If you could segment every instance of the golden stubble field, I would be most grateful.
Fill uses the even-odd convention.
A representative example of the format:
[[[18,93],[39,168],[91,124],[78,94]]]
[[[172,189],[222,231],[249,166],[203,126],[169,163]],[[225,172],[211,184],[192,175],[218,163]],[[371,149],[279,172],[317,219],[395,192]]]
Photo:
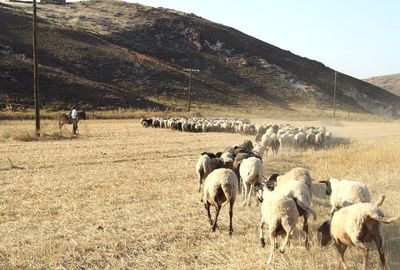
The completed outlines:
[[[227,208],[222,209],[217,231],[212,233],[206,217],[206,212],[200,201],[194,167],[201,151],[216,151],[254,137],[233,134],[213,133],[194,134],[140,127],[138,120],[90,120],[81,123],[79,139],[70,139],[24,142],[7,138],[14,134],[31,130],[34,126],[33,121],[0,121],[0,169],[0,269],[279,269],[336,269],[336,254],[333,246],[323,249],[317,245],[316,228],[328,217],[329,203],[322,186],[314,185],[313,207],[318,211],[318,221],[311,221],[312,248],[307,252],[303,247],[299,223],[291,244],[284,254],[276,253],[271,267],[266,267],[267,249],[260,249],[258,227],[261,209],[253,204],[251,208],[243,208],[239,196],[234,208],[234,232],[231,238],[228,234]],[[382,192],[388,197],[382,207],[387,215],[400,215],[400,207],[398,201],[400,189],[400,122],[375,123],[371,122],[307,122],[264,119],[253,119],[260,123],[289,123],[317,125],[325,125],[337,136],[346,137],[345,144],[325,150],[301,152],[289,151],[264,160],[266,175],[276,172],[283,172],[295,166],[302,166],[311,170],[314,179],[324,179],[330,176],[357,180],[367,182],[375,200]],[[384,226],[386,242],[386,252],[390,269],[400,269],[400,231],[398,223]],[[362,253],[354,248],[346,252],[347,263],[350,269],[361,269]],[[370,269],[378,269],[377,253],[373,245],[370,262]],[[57,121],[44,121],[43,126],[48,132],[57,131]]]

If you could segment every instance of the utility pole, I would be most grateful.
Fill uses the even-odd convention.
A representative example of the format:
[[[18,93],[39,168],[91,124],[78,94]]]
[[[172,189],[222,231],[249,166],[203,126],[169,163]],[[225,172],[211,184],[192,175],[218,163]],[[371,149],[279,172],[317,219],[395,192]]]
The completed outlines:
[[[334,77],[334,89],[333,104],[333,118],[335,118],[336,104],[336,83],[337,77],[337,73],[335,70]]]
[[[37,26],[36,5],[36,0],[33,0],[33,63],[33,74],[34,96],[35,109],[36,129],[36,136],[40,136],[40,111],[39,92],[39,83],[38,78],[39,74],[38,67],[38,61],[37,40]]]
[[[349,94],[348,105],[348,114],[347,116],[349,119],[351,107],[351,97]]]
[[[192,72],[200,72],[200,70],[196,69],[184,69],[184,71],[189,71],[189,81],[188,98],[188,112],[190,112],[191,106],[191,96],[192,80]]]
[[[189,84],[188,103],[188,112],[190,112],[191,102],[191,93],[192,77],[192,69],[190,69]]]

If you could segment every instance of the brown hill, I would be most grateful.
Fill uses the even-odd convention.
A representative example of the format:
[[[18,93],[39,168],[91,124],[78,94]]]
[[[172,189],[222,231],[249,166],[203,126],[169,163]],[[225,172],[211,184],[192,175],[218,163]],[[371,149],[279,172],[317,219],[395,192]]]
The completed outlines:
[[[187,97],[187,76],[183,68],[195,68],[201,71],[193,76],[193,100],[195,104],[220,104],[240,107],[274,105],[286,107],[296,104],[311,106],[331,106],[334,71],[320,63],[291,53],[247,35],[229,27],[211,22],[195,15],[162,8],[156,8],[116,1],[90,1],[59,6],[53,5],[39,5],[39,29],[40,91],[42,99],[42,106],[56,109],[68,107],[75,103],[88,108],[151,107],[182,106]],[[0,31],[0,102],[32,106],[31,29],[30,4],[0,4],[0,16],[2,20]],[[379,114],[395,114],[400,103],[400,98],[380,88],[338,72],[338,102],[340,107],[349,104],[355,109],[364,110]]]
[[[394,74],[390,75],[380,76],[364,79],[364,81],[382,88],[398,96],[400,96],[400,74]]]

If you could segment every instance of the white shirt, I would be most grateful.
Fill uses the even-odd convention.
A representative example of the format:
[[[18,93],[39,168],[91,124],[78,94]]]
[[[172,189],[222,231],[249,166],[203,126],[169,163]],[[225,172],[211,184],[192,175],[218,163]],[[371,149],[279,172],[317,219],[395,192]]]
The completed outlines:
[[[73,109],[71,113],[71,117],[72,119],[76,119],[78,114],[77,110],[75,109]]]

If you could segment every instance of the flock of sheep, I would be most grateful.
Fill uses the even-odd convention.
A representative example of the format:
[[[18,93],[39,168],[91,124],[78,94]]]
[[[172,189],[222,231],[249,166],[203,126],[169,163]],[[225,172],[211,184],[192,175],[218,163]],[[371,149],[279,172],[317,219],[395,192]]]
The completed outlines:
[[[282,235],[284,239],[278,250],[283,253],[301,216],[303,221],[304,241],[305,248],[309,249],[309,239],[308,218],[312,215],[315,221],[318,215],[311,205],[314,181],[307,169],[297,167],[282,175],[276,174],[271,175],[268,179],[264,178],[264,166],[263,159],[270,149],[273,154],[277,154],[279,149],[292,148],[296,149],[317,148],[323,147],[330,143],[333,135],[323,127],[299,127],[288,125],[254,125],[245,119],[214,119],[178,117],[172,118],[153,117],[141,119],[141,123],[144,127],[167,128],[174,130],[189,132],[225,132],[255,135],[255,144],[247,140],[242,144],[229,147],[218,153],[203,152],[196,163],[195,170],[198,177],[198,191],[202,194],[201,200],[206,209],[209,222],[214,232],[217,227],[217,220],[221,209],[224,205],[229,204],[229,234],[233,235],[233,208],[236,201],[236,195],[241,193],[243,206],[251,206],[252,194],[257,193],[257,205],[261,202],[260,240],[261,246],[265,247],[264,226],[267,225],[270,242],[270,250],[267,263],[271,264],[275,248],[278,248],[277,236]],[[374,203],[371,202],[371,194],[366,184],[355,181],[331,178],[317,183],[326,185],[326,193],[330,198],[331,209],[330,215],[317,230],[321,235],[321,245],[326,247],[332,240],[339,255],[338,267],[347,269],[344,258],[344,254],[348,246],[355,246],[361,248],[364,253],[363,261],[364,269],[367,269],[369,253],[369,243],[374,241],[378,250],[382,268],[386,270],[386,264],[384,250],[384,240],[381,225],[398,221],[400,217],[392,218],[386,217],[379,208],[385,199],[383,195]],[[216,210],[213,219],[210,210],[212,205]]]
[[[312,215],[315,221],[318,215],[311,205],[314,182],[308,170],[300,167],[294,168],[283,175],[273,174],[268,179],[264,178],[263,154],[254,150],[254,144],[250,141],[246,141],[242,144],[233,146],[217,153],[203,152],[197,162],[195,168],[198,179],[198,191],[202,193],[201,199],[207,211],[208,219],[214,232],[217,227],[217,220],[221,209],[225,204],[229,204],[229,235],[233,233],[232,216],[237,193],[242,193],[243,206],[250,206],[253,192],[257,194],[258,203],[261,202],[260,240],[262,247],[265,247],[264,232],[264,226],[267,225],[270,242],[270,250],[267,264],[272,262],[274,251],[277,247],[277,236],[282,235],[284,239],[278,250],[283,253],[300,218],[304,219],[302,229],[305,234],[304,243],[307,250],[309,246],[308,218]],[[321,236],[321,245],[326,246],[332,239],[339,255],[338,267],[346,268],[344,254],[348,246],[355,246],[360,248],[364,251],[363,266],[367,269],[370,242],[374,241],[377,247],[382,267],[386,270],[386,264],[384,250],[384,240],[381,225],[391,223],[400,218],[387,218],[379,208],[384,200],[383,194],[376,203],[371,203],[371,194],[367,186],[360,182],[341,179],[329,179],[318,183],[326,185],[326,194],[330,196],[331,211],[329,218],[317,229]],[[216,209],[214,218],[211,217],[210,209],[211,205]],[[271,132],[277,135],[279,132]]]
[[[287,124],[285,125],[267,124],[251,124],[249,120],[245,119],[209,119],[197,117],[190,118],[182,117],[174,117],[170,118],[162,117],[154,117],[152,118],[142,118],[140,121],[143,127],[165,128],[187,132],[223,132],[236,133],[250,135],[256,135],[255,140],[259,145],[255,147],[261,155],[271,149],[273,154],[277,154],[280,148],[285,149],[291,148],[292,149],[320,148],[330,143],[333,134],[324,127],[298,127]]]

